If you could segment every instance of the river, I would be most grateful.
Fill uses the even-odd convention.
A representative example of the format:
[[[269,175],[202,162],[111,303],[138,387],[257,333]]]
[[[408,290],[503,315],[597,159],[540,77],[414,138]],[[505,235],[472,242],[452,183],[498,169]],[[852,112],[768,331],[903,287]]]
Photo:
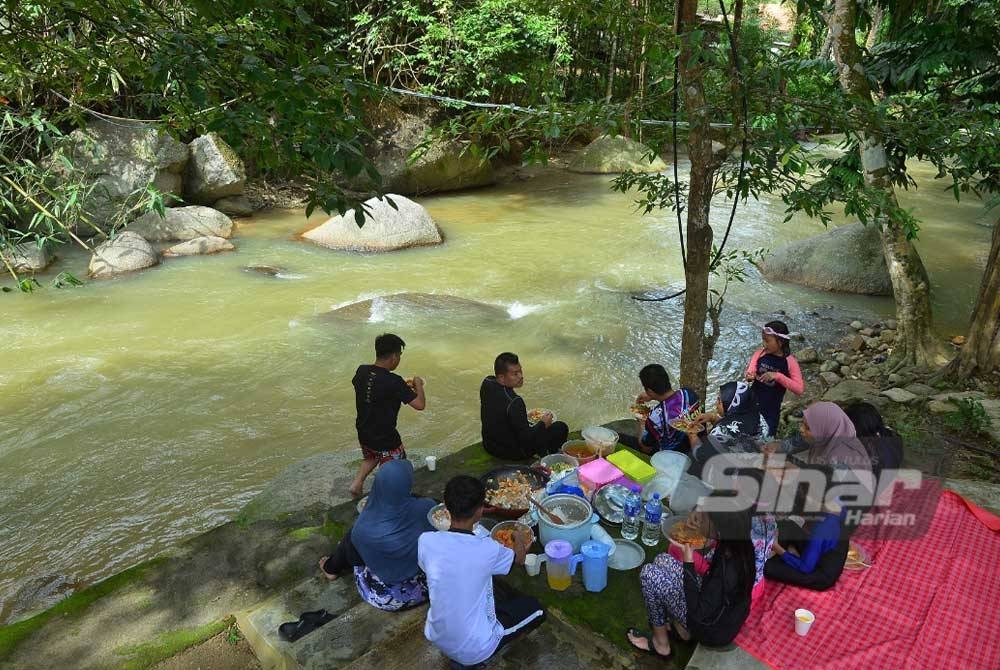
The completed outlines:
[[[483,190],[421,198],[446,235],[445,245],[376,256],[337,253],[293,239],[307,224],[301,212],[268,211],[240,224],[234,254],[168,260],[160,267],[117,280],[88,282],[83,288],[3,294],[0,424],[0,622],[10,620],[160,552],[186,537],[227,521],[285,466],[322,451],[356,451],[351,377],[357,364],[371,361],[374,335],[394,331],[408,341],[400,372],[427,378],[428,409],[401,414],[400,429],[411,450],[442,455],[478,439],[477,387],[499,351],[515,350],[524,364],[528,405],[550,407],[574,428],[623,416],[638,387],[635,373],[646,362],[661,362],[676,375],[682,303],[639,303],[630,295],[681,284],[683,278],[672,213],[639,216],[631,207],[632,196],[609,192],[606,178],[550,170],[533,180]],[[919,245],[933,282],[935,318],[942,335],[964,332],[988,251],[990,228],[976,223],[983,210],[978,200],[957,203],[935,182],[930,166],[913,166],[920,188],[900,195],[924,222]],[[779,309],[787,312],[790,327],[813,339],[832,331],[831,322],[808,316],[815,307],[829,306],[829,313],[889,317],[891,300],[830,294],[764,281],[753,271],[747,283],[730,288],[721,339],[710,372],[715,382],[735,375],[757,342],[759,323]],[[784,224],[781,204],[768,199],[739,208],[731,248],[769,247],[822,232],[822,225],[799,216]],[[448,294],[470,301],[442,306],[400,303],[378,297],[401,292]],[[85,275],[87,256],[67,247],[57,268]],[[360,316],[329,317],[331,310],[368,298],[377,298]],[[279,266],[287,272],[275,278],[242,269],[255,264]],[[720,198],[712,218],[719,236],[729,211]]]

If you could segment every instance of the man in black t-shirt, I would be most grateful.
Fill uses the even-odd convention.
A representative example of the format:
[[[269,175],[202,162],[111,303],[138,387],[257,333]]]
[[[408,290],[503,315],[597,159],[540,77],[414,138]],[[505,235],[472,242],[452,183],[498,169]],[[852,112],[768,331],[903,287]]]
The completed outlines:
[[[568,436],[568,427],[564,422],[554,421],[551,413],[545,413],[533,427],[529,424],[524,400],[513,389],[523,387],[524,375],[518,358],[514,353],[504,352],[495,359],[494,374],[485,378],[480,387],[482,437],[485,450],[492,455],[503,459],[524,460],[536,455],[543,456],[558,451]]]
[[[359,470],[349,489],[352,497],[359,497],[362,492],[364,481],[376,466],[391,460],[406,459],[406,453],[396,426],[398,413],[402,404],[407,404],[421,412],[425,407],[424,380],[415,376],[410,383],[392,372],[398,367],[405,343],[399,336],[386,333],[375,338],[375,364],[359,366],[352,381],[355,390],[357,414],[356,427],[363,457]]]

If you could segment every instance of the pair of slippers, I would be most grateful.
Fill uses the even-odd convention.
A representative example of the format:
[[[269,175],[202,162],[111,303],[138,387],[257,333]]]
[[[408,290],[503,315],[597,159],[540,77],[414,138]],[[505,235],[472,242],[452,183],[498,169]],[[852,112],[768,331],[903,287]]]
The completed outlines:
[[[663,654],[656,650],[651,633],[640,631],[635,628],[629,628],[626,632],[631,646],[637,651],[652,655],[664,660],[670,659],[673,655],[673,646],[668,654]],[[647,645],[646,649],[637,646],[632,642],[631,638],[642,639],[646,641]],[[668,637],[673,637],[668,632]]]
[[[279,639],[288,642],[294,642],[299,639],[336,618],[336,615],[331,614],[324,609],[306,612],[301,615],[298,621],[288,622],[281,624],[278,628]]]

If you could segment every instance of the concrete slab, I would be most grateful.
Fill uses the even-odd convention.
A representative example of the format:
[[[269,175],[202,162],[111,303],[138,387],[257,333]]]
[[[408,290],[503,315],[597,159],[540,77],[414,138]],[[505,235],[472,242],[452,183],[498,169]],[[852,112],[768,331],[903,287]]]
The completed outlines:
[[[724,648],[710,648],[703,645],[699,645],[686,666],[687,670],[766,670],[767,666],[750,654],[735,645]]]
[[[949,479],[944,482],[944,487],[952,490],[982,507],[996,514],[1000,514],[1000,485],[981,481],[969,480]]]

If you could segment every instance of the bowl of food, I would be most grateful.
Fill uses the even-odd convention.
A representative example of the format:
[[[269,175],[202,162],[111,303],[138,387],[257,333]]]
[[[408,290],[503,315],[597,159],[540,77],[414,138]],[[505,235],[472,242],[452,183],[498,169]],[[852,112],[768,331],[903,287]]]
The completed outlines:
[[[676,521],[670,526],[666,533],[667,537],[677,543],[691,546],[694,549],[700,550],[705,548],[709,542],[708,538],[691,518],[687,517]]]
[[[844,566],[844,570],[855,571],[865,570],[871,566],[871,560],[866,550],[859,545],[852,542],[849,546]]]
[[[598,452],[597,448],[583,440],[571,440],[564,443],[561,449],[561,453],[577,460],[580,465],[588,463],[594,460],[598,457]]]
[[[619,436],[617,432],[602,426],[591,426],[583,430],[581,434],[585,442],[593,447],[597,450],[599,456],[603,457],[612,453],[617,445]]]
[[[539,463],[542,468],[550,473],[550,481],[557,481],[571,474],[580,464],[576,458],[562,453],[557,453],[548,455],[542,458]]]
[[[556,417],[555,413],[551,410],[543,408],[536,408],[527,411],[527,417],[529,425],[534,425],[541,421],[545,413],[552,414],[552,420],[555,421]]]
[[[427,517],[429,522],[436,530],[443,531],[449,530],[451,523],[450,514],[443,503],[439,503],[432,508],[428,513]]]
[[[530,546],[535,540],[535,536],[533,531],[530,526],[517,521],[502,521],[494,526],[490,533],[491,538],[510,549],[514,549],[514,536],[518,533],[526,533],[530,540],[526,546]]]
[[[531,496],[542,493],[549,478],[543,472],[523,466],[506,466],[487,473],[480,478],[486,488],[486,511],[491,514],[513,518],[519,517],[529,510]]]

